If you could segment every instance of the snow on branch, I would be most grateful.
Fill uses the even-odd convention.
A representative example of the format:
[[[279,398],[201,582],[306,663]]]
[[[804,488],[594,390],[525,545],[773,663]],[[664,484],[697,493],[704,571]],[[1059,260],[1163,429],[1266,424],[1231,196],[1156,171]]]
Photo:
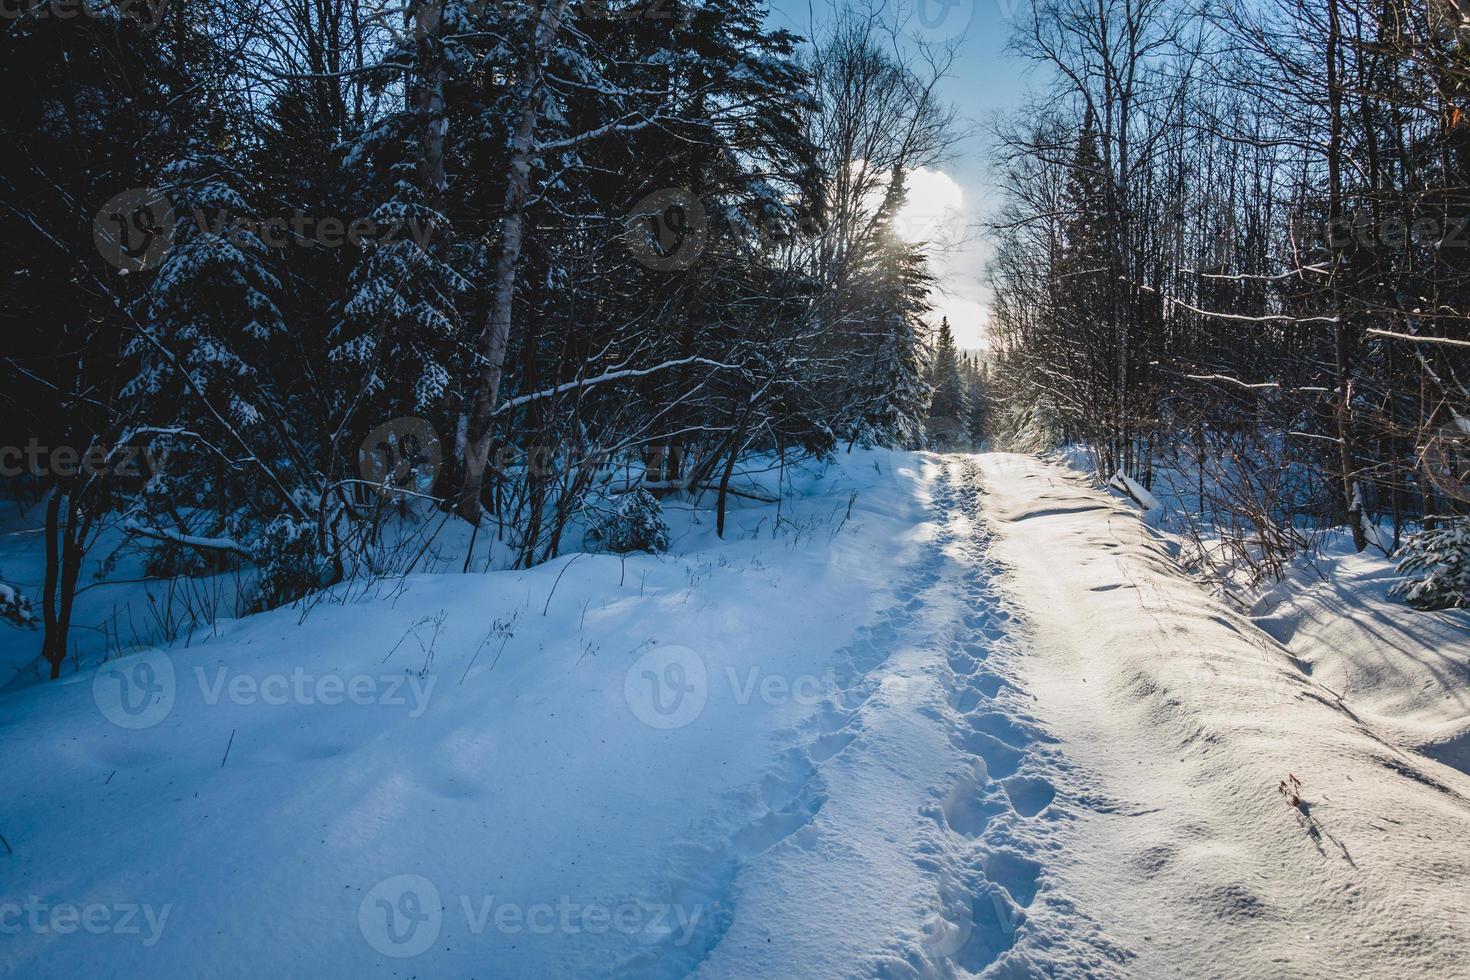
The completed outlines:
[[[206,537],[189,535],[173,530],[148,527],[129,519],[122,524],[123,530],[134,535],[178,544],[198,549],[230,552],[246,558],[251,558],[250,552],[232,539]]]
[[[1307,386],[1290,389],[1283,389],[1280,383],[1275,381],[1254,383],[1246,382],[1233,377],[1217,374],[1197,375],[1187,374],[1183,376],[1189,380],[1228,383],[1246,389],[1276,389],[1296,392],[1315,393],[1326,393],[1330,389],[1320,386]]]
[[[1162,510],[1162,505],[1150,491],[1129,477],[1120,468],[1109,481],[1110,486],[1122,492],[1133,500],[1147,512]]]
[[[1376,328],[1368,328],[1365,332],[1370,335],[1379,336],[1395,339],[1404,340],[1416,343],[1470,348],[1470,341],[1459,340],[1450,338],[1422,336],[1402,333]]]
[[[701,363],[717,368],[735,370],[739,365],[728,364],[698,356],[692,356],[663,362],[650,368],[614,370],[591,378],[567,382],[544,390],[515,397],[501,404],[494,412],[496,416],[534,401],[552,397],[570,391],[611,381],[645,376],[674,367],[695,363]]]
[[[1268,314],[1256,316],[1226,313],[1201,309],[1176,298],[1167,295],[1162,298],[1168,304],[1180,307],[1197,314],[1213,318],[1242,322],[1266,323],[1271,322],[1302,323],[1338,323],[1340,318],[1323,316],[1299,317],[1281,314]]]

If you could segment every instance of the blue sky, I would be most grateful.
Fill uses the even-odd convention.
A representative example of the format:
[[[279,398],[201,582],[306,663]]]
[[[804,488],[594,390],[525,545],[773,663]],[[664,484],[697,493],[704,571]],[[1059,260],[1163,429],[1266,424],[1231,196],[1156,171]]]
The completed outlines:
[[[1004,51],[1016,14],[1027,0],[871,0],[895,14],[906,15],[915,32],[933,41],[958,41],[957,57],[942,92],[976,132],[957,147],[954,158],[944,165],[941,174],[918,174],[909,178],[915,235],[919,237],[935,225],[959,228],[972,226],[987,214],[994,196],[989,175],[989,122],[997,111],[1009,111],[1019,104],[1024,88],[1027,63]],[[961,347],[979,347],[983,342],[986,294],[980,281],[985,259],[985,243],[971,230],[968,241],[952,251],[936,257],[932,263],[943,291],[935,299],[936,315],[947,314]],[[824,0],[771,0],[771,24],[809,36],[811,25],[831,16],[832,7]]]

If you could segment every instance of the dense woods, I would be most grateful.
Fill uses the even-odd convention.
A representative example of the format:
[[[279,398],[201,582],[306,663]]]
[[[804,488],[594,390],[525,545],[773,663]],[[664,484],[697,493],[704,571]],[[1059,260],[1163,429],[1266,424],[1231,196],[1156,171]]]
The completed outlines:
[[[762,7],[730,1],[305,0],[283,4],[214,0],[66,4],[23,4],[3,24],[5,246],[11,269],[0,286],[5,331],[4,444],[33,449],[17,465],[21,492],[44,509],[48,572],[40,602],[53,672],[66,654],[70,606],[85,555],[103,528],[124,528],[154,575],[201,574],[246,562],[258,570],[256,609],[362,573],[411,569],[418,544],[386,554],[379,544],[385,510],[431,512],[421,537],[460,519],[491,539],[497,567],[533,565],[557,553],[569,535],[630,511],[631,494],[713,493],[722,525],[735,462],[752,452],[818,454],[860,443],[921,445],[929,404],[928,276],[922,248],[895,233],[907,172],[942,161],[958,136],[954,112],[934,95],[945,59],[932,51],[907,64],[882,17],[843,15],[811,40],[765,28]]]
[[[1470,235],[1467,231],[1470,124],[1465,103],[1470,22],[1450,0],[1422,3],[1292,0],[1195,6],[1164,0],[1044,0],[1021,13],[1012,48],[1043,68],[1049,86],[1000,132],[1004,206],[996,221],[995,304],[989,330],[1005,395],[997,432],[1022,447],[1076,440],[1088,444],[1104,477],[1121,469],[1148,486],[1161,466],[1197,476],[1197,517],[1239,544],[1239,556],[1270,571],[1306,544],[1301,529],[1346,524],[1358,545],[1395,549],[1407,527],[1464,514],[1470,342]]]

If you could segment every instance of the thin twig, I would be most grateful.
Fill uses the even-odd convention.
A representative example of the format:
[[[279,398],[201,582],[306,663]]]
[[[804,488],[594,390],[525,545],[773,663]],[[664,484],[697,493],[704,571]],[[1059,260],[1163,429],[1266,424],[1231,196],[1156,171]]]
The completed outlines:
[[[549,604],[562,577],[570,566],[577,560],[584,556],[585,552],[576,554],[570,561],[565,564],[558,574],[553,584],[553,588],[549,593],[543,611],[543,617],[545,617],[549,609]]]

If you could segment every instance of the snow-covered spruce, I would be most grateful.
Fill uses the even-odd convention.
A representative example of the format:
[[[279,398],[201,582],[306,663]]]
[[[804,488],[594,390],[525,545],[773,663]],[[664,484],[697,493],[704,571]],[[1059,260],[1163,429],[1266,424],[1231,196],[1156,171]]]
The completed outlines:
[[[660,553],[669,548],[669,529],[663,518],[660,504],[646,489],[637,488],[618,498],[610,513],[595,522],[588,532],[589,538],[600,541],[607,551],[620,554],[638,551]]]
[[[1470,604],[1470,519],[1457,519],[1433,528],[1410,535],[1404,543],[1397,570],[1408,578],[1392,587],[1391,594],[1401,597],[1411,606],[1425,610],[1465,607]]]
[[[16,587],[0,580],[0,620],[18,627],[35,627],[35,622],[31,600]]]

